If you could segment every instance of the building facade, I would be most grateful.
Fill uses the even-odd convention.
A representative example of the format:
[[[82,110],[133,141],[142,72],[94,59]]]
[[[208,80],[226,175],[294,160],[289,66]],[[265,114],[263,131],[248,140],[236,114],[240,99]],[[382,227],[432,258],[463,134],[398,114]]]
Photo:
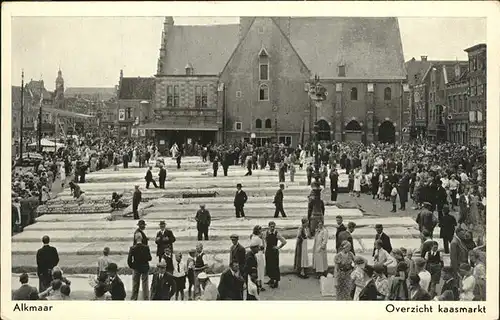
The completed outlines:
[[[469,133],[468,135],[470,144],[478,146],[484,146],[486,143],[486,90],[486,67],[486,44],[479,44],[464,50],[468,53],[468,62],[469,70],[468,74],[469,82],[468,84],[469,88]]]
[[[454,143],[464,144],[468,144],[469,139],[468,134],[469,119],[468,108],[469,97],[468,92],[468,65],[456,65],[454,71],[454,78],[446,85],[447,99],[447,113],[446,117],[447,131],[447,140]]]
[[[312,137],[314,124],[318,124],[323,140],[340,140],[399,142],[409,126],[409,91],[407,86],[399,27],[396,18],[340,18],[241,17],[239,24],[207,26],[177,26],[169,16],[165,20],[155,81],[155,92],[152,121],[139,127],[154,131],[159,144],[177,142],[224,142],[252,140],[259,144],[269,141],[279,141],[289,145],[296,145]],[[320,106],[311,102],[308,93],[308,85],[316,74],[329,94]]]
[[[137,138],[146,136],[146,132],[144,128],[140,129],[140,124],[151,122],[152,107],[155,89],[155,78],[127,77],[123,77],[123,71],[120,71],[120,78],[118,88],[118,96],[117,105],[118,111],[117,128],[118,132],[114,132],[120,137],[130,137]]]

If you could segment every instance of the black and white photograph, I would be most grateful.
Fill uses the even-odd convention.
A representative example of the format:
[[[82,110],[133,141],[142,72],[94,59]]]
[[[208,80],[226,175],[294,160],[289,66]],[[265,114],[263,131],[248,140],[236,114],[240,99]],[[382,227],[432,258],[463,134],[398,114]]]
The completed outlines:
[[[2,297],[12,302],[5,310],[15,317],[26,311],[45,311],[47,318],[60,300],[87,301],[91,309],[96,300],[159,300],[184,301],[183,310],[195,309],[199,301],[237,300],[280,301],[377,301],[379,314],[397,316],[395,309],[402,301],[426,307],[439,302],[435,316],[480,317],[499,309],[484,309],[499,280],[486,266],[498,263],[498,237],[498,176],[498,163],[487,161],[491,151],[498,158],[498,100],[489,106],[488,87],[498,96],[498,82],[489,87],[489,72],[498,73],[498,56],[490,63],[491,19],[489,13],[454,16],[424,16],[364,14],[337,15],[332,3],[331,11],[311,16],[272,9],[251,16],[243,9],[207,16],[202,12],[177,14],[175,9],[134,16],[114,14],[27,15],[10,13],[9,32],[9,75],[1,90],[10,97],[2,104],[2,173]],[[490,136],[487,124],[497,132]]]

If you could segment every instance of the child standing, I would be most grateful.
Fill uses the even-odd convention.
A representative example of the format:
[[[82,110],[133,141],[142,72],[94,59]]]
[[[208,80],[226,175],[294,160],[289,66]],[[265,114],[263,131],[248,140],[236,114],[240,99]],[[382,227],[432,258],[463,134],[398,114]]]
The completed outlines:
[[[178,300],[178,297],[180,293],[181,299],[182,300],[184,300],[184,294],[186,278],[186,265],[182,259],[182,254],[183,253],[179,252],[175,254],[176,261],[174,264],[174,268],[173,275],[175,280],[176,286],[175,300]]]
[[[192,291],[194,284],[194,273],[195,259],[196,251],[197,250],[193,249],[189,251],[189,256],[188,256],[186,265],[187,269],[188,289],[188,300],[193,300]]]
[[[98,273],[97,271],[98,278],[108,279],[107,278],[107,273],[106,269],[111,261],[110,262],[109,255],[110,251],[109,247],[105,247],[103,250],[103,256],[101,256],[98,260]]]
[[[427,252],[425,257],[426,261],[426,267],[427,271],[431,274],[431,280],[429,292],[432,298],[436,293],[436,286],[439,282],[441,277],[441,271],[444,265],[443,261],[438,250],[438,243],[435,241],[433,241],[431,250]]]
[[[166,272],[172,274],[174,270],[172,252],[170,247],[165,247],[164,252],[165,253],[161,256],[160,261],[163,259],[166,263]]]
[[[392,184],[392,189],[390,195],[391,200],[392,204],[392,208],[391,212],[396,212],[396,201],[398,192],[395,183]]]

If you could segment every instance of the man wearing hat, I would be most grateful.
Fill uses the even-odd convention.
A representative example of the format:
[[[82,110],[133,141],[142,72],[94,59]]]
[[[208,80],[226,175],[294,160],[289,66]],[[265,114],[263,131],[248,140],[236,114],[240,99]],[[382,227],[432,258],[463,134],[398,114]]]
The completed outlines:
[[[230,247],[230,251],[229,262],[236,261],[239,263],[240,271],[241,275],[243,272],[245,265],[245,259],[246,251],[244,247],[239,243],[239,239],[238,235],[234,234],[233,233],[230,237],[230,238],[232,242],[232,246]]]
[[[134,240],[133,244],[135,245],[137,242],[137,241],[141,242],[146,245],[148,244],[148,238],[144,232],[146,225],[145,221],[141,219],[141,220],[138,221],[138,227],[134,233]]]
[[[139,185],[135,185],[135,189],[133,195],[133,205],[132,203],[134,219],[137,220],[139,219],[138,207],[142,199],[142,193],[139,189]]]
[[[409,276],[409,297],[411,301],[427,301],[431,300],[431,296],[429,294],[425,289],[421,287],[420,282],[421,280],[418,274],[413,274]]]
[[[197,279],[200,284],[202,289],[203,289],[203,293],[199,298],[199,300],[208,301],[213,301],[218,300],[219,295],[217,287],[211,282],[208,276],[205,272],[201,272],[198,276]]]
[[[173,250],[173,244],[176,240],[176,239],[173,233],[170,229],[166,229],[166,225],[165,221],[160,221],[159,225],[161,229],[157,232],[155,242],[157,245],[157,250],[156,254],[158,257],[160,262],[163,254],[166,248],[169,248],[171,253],[175,252]]]
[[[242,189],[242,187],[241,183],[238,183],[236,187],[237,189],[235,196],[234,202],[236,217],[238,218],[242,217],[244,218],[245,217],[244,210],[244,204],[247,202],[248,198],[246,194]]]
[[[424,206],[424,210],[418,213],[416,220],[416,221],[419,226],[419,230],[422,234],[424,230],[427,230],[430,234],[432,238],[434,229],[438,222],[436,218],[431,210],[432,206],[432,204],[428,202],[424,202],[423,204]]]
[[[283,197],[284,184],[280,184],[278,189],[275,195],[273,203],[275,204],[276,210],[275,208],[274,219],[275,217],[276,219],[281,212],[281,215],[284,219],[286,217],[286,213],[284,211],[283,205],[283,201],[284,195]]]
[[[161,189],[165,189],[165,184],[167,173],[166,169],[165,169],[163,164],[161,163],[160,162],[159,177],[159,186]]]
[[[149,188],[150,183],[152,183],[155,188],[158,188],[158,186],[155,181],[152,174],[152,166],[149,166],[149,167],[146,174],[145,178],[146,182],[146,189],[150,189]]]
[[[133,279],[132,277],[133,284],[131,300],[137,300],[138,296],[139,288],[139,281],[142,280],[143,300],[149,300],[149,285],[148,281],[149,267],[149,263],[152,259],[149,247],[141,241],[139,233],[136,232],[134,242],[135,244],[130,248],[127,261],[128,265],[133,271]]]
[[[200,204],[200,208],[197,212],[195,218],[195,219],[197,223],[197,229],[198,233],[197,237],[198,241],[202,241],[202,236],[204,236],[204,240],[208,241],[209,240],[208,233],[209,227],[211,223],[211,217],[209,211],[205,209],[205,204]]]
[[[126,294],[126,293],[123,282],[122,281],[117,274],[118,268],[116,264],[112,262],[107,266],[106,270],[109,276],[108,281],[109,279],[109,283],[107,287],[107,291],[110,293],[112,300],[125,300]]]
[[[176,284],[174,279],[172,275],[166,272],[166,262],[162,260],[157,264],[157,268],[152,280],[151,287],[151,291],[150,300],[170,300],[176,291]]]

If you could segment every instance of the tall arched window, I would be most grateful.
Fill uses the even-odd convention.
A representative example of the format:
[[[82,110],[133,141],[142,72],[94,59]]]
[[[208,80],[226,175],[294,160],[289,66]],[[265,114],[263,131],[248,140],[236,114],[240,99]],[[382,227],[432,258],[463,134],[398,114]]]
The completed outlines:
[[[269,99],[269,89],[267,85],[265,84],[261,84],[259,88],[259,101],[268,101]]]
[[[351,100],[358,100],[358,93],[357,88],[353,87],[354,88],[351,88],[350,96]]]
[[[271,119],[266,119],[265,122],[265,128],[272,128],[272,124]]]
[[[261,119],[257,119],[256,122],[256,127],[257,129],[261,129],[262,127],[262,121]]]
[[[391,89],[390,87],[386,87],[384,90],[384,100],[391,100],[392,98],[392,94]]]

